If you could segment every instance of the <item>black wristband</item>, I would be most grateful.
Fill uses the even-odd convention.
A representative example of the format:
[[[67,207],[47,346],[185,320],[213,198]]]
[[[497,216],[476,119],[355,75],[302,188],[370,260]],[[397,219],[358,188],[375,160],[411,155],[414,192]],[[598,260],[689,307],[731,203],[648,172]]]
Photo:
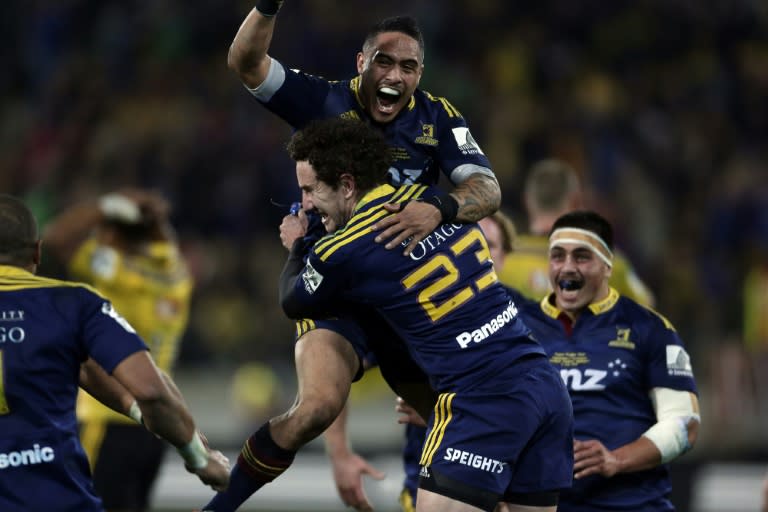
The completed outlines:
[[[255,7],[262,15],[267,17],[271,17],[277,14],[283,4],[283,0],[257,0]]]
[[[439,210],[442,218],[442,222],[451,222],[457,218],[459,207],[458,201],[450,194],[446,193],[439,193],[433,196],[421,199],[421,201],[431,204]]]

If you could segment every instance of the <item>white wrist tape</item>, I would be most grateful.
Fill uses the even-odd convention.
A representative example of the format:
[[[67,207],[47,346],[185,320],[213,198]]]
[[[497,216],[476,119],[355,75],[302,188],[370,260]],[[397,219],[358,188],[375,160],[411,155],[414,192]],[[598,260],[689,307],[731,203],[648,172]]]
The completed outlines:
[[[137,224],[141,219],[141,212],[139,206],[131,199],[121,194],[113,193],[102,196],[99,200],[99,209],[106,218],[129,224]]]
[[[142,412],[135,400],[131,405],[127,415],[137,423],[142,424]]]
[[[193,470],[201,469],[207,466],[209,457],[207,448],[205,446],[198,432],[195,430],[192,440],[184,446],[177,448],[177,450],[184,460],[186,465]]]
[[[657,418],[657,423],[647,430],[643,435],[654,443],[661,453],[662,463],[666,463],[674,459],[691,448],[688,436],[688,425],[690,421],[700,422],[700,417],[697,397],[692,392],[675,390],[667,388],[654,388],[650,394]]]

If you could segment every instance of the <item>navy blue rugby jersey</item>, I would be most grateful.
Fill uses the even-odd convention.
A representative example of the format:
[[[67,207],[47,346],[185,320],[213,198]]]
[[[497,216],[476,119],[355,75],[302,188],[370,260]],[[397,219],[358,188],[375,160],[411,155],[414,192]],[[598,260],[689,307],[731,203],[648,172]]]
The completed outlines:
[[[541,346],[528,336],[529,330],[517,316],[517,310],[505,287],[500,284],[492,264],[486,240],[477,224],[443,224],[425,238],[408,257],[399,250],[388,250],[375,241],[371,225],[388,214],[382,205],[430,195],[436,191],[421,185],[409,185],[396,189],[388,184],[370,191],[360,202],[353,216],[344,228],[319,240],[312,248],[305,266],[291,291],[295,307],[290,314],[310,316],[326,310],[328,306],[341,301],[360,303],[376,308],[406,344],[414,360],[430,378],[435,391],[446,392],[464,389],[504,374],[516,359],[531,353],[545,354]]]
[[[107,300],[85,285],[43,278],[16,267],[0,265],[0,511],[68,510],[89,511],[102,510],[100,499],[94,493],[87,459],[78,439],[75,409],[80,365],[90,356],[110,374],[126,356],[147,348],[127,322],[118,315]]]
[[[590,304],[573,325],[546,297],[541,303],[529,302],[521,306],[520,314],[549,355],[550,361],[559,370],[571,397],[575,421],[575,438],[580,440],[597,439],[609,449],[615,449],[636,440],[657,421],[649,393],[655,386],[697,393],[696,386],[689,357],[680,338],[669,321],[656,313],[623,296],[611,288],[609,296],[601,302]],[[616,475],[609,479],[596,475],[573,481],[573,488],[562,493],[558,510],[568,512],[582,512],[598,510],[664,511],[674,509],[666,497],[671,489],[667,467],[663,465],[650,470]]]
[[[389,171],[391,184],[395,185],[419,183],[431,185],[437,184],[440,170],[454,183],[460,182],[465,175],[480,167],[491,174],[489,161],[472,136],[463,117],[455,107],[444,98],[434,96],[417,88],[408,104],[391,123],[375,125],[381,129],[393,152],[393,162]],[[341,117],[370,121],[359,100],[360,77],[342,81],[329,81],[323,78],[307,74],[299,70],[284,68],[284,81],[272,85],[273,76],[269,76],[263,87],[280,86],[268,99],[255,91],[253,95],[272,112],[298,130],[313,120]],[[281,66],[278,62],[274,62],[272,67]]]

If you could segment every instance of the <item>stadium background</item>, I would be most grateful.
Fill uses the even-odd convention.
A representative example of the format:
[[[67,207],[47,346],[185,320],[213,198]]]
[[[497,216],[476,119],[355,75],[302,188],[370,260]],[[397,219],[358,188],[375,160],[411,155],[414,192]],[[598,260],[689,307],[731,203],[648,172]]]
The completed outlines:
[[[658,307],[677,327],[690,350],[702,394],[703,431],[697,448],[674,465],[679,510],[703,510],[722,499],[733,512],[756,503],[757,482],[768,459],[768,195],[768,4],[760,0],[628,0],[452,1],[288,0],[281,12],[270,53],[290,66],[335,79],[354,75],[354,57],[369,26],[383,16],[408,13],[419,18],[427,43],[423,89],[447,98],[462,112],[492,163],[504,190],[503,209],[525,228],[519,188],[530,163],[551,155],[572,163],[588,186],[591,205],[616,223],[618,243],[656,294]],[[63,206],[127,183],[158,188],[175,203],[173,219],[197,282],[192,318],[179,361],[179,382],[211,440],[234,453],[242,439],[269,414],[288,405],[293,396],[292,324],[283,318],[276,301],[276,278],[284,256],[276,231],[286,205],[297,198],[293,168],[283,149],[290,128],[257,105],[226,66],[226,50],[251,3],[213,1],[5,0],[0,25],[0,190],[27,198],[43,223]],[[393,469],[386,483],[369,486],[385,511],[391,505],[388,485],[397,488],[397,455],[400,439],[389,392],[373,379],[355,388],[352,432],[357,448]],[[282,488],[279,509],[323,510],[321,495],[313,507],[297,500],[313,492],[335,494],[317,442],[306,452],[308,469]],[[179,462],[169,456],[166,490],[178,484],[188,496],[196,482],[176,479]],[[181,498],[163,498],[159,488],[158,507],[188,507]]]

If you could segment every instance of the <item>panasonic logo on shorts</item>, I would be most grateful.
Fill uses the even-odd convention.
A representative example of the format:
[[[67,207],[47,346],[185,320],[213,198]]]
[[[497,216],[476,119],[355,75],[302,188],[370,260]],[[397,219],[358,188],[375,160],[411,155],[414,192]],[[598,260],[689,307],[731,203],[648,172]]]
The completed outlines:
[[[495,333],[504,326],[512,322],[518,313],[514,304],[510,302],[504,310],[495,317],[484,324],[479,328],[472,331],[465,331],[456,336],[456,340],[461,348],[465,348],[472,342],[479,343]]]
[[[443,460],[457,463],[488,472],[499,474],[503,472],[505,463],[500,461],[462,450],[448,447]]]
[[[41,447],[39,444],[35,443],[31,449],[17,451],[13,451],[6,453],[0,453],[0,469],[4,469],[11,467],[25,466],[52,462],[55,458],[55,453],[52,447],[46,446]]]

